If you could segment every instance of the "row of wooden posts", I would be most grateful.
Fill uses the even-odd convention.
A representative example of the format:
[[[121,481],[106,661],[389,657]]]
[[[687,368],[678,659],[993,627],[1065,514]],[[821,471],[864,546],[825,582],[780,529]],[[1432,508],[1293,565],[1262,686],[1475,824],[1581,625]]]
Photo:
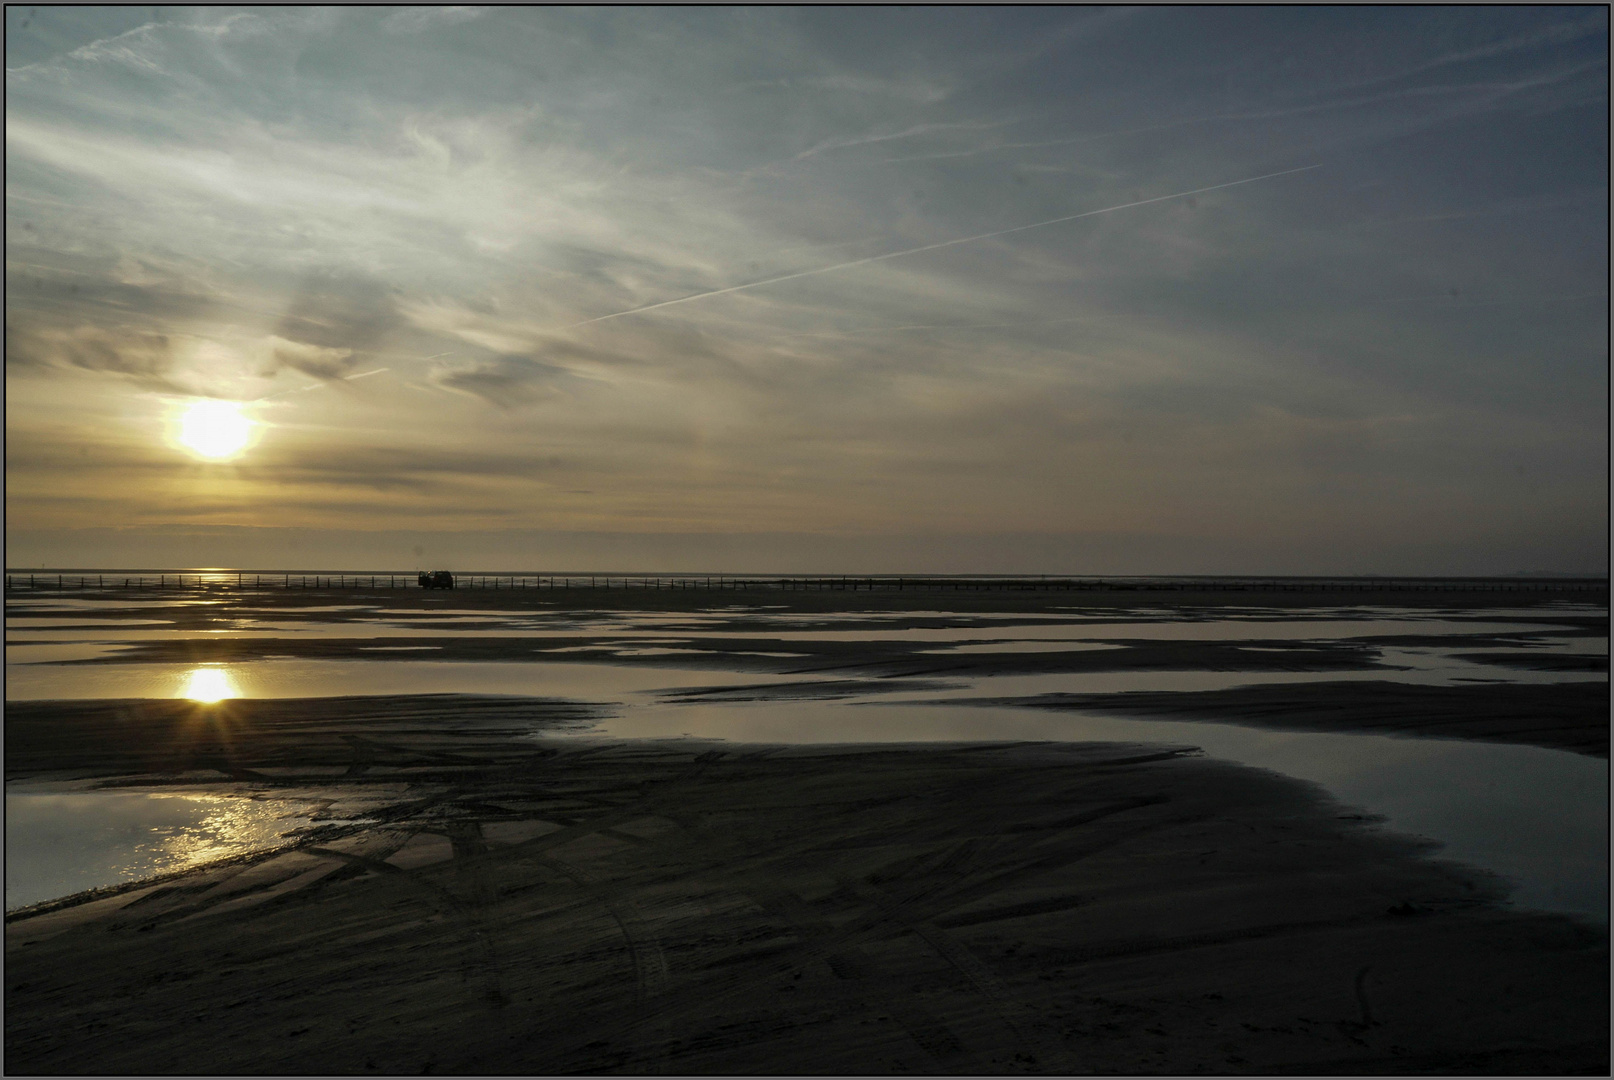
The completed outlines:
[[[1413,581],[1340,580],[1328,581],[1119,581],[1067,578],[1048,579],[852,578],[848,577],[778,578],[603,576],[575,577],[536,575],[462,575],[456,579],[457,588],[505,590],[579,589],[849,591],[1063,591],[1084,590],[1167,591],[1347,591],[1607,592],[1608,581],[1584,580],[1554,581]],[[419,587],[415,575],[338,575],[246,574],[180,574],[151,576],[32,574],[6,574],[6,590],[24,589],[169,589],[202,588],[327,590],[332,589],[391,589]]]
[[[240,573],[233,575],[208,574],[141,576],[27,575],[26,582],[20,574],[6,576],[6,589],[167,589],[204,588],[320,590],[331,589],[393,589],[418,587],[417,575],[330,575],[252,574]],[[566,577],[534,575],[463,575],[456,577],[455,587],[462,589],[694,589],[724,589],[819,587],[845,588],[850,579],[806,585],[781,579],[755,580],[724,577],[679,578],[621,577],[608,576]],[[850,588],[871,587],[864,578],[852,581]]]
[[[6,589],[157,589],[210,588],[311,590],[318,589],[393,589],[418,587],[417,575],[308,575],[239,573],[234,575],[207,574],[142,576],[64,575],[6,575]],[[792,590],[870,590],[878,586],[903,588],[903,583],[870,578],[806,579],[745,579],[722,576],[660,578],[603,576],[571,577],[532,575],[458,575],[456,589],[680,589],[739,590],[765,588]]]

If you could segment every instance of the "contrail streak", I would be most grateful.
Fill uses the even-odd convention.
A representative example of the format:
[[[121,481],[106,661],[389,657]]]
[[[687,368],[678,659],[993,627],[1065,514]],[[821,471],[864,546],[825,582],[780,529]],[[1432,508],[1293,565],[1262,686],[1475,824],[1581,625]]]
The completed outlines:
[[[254,399],[254,401],[268,401],[295,393],[312,392],[326,387],[329,382],[318,382],[311,385],[292,388],[288,390]],[[387,367],[383,367],[351,375],[341,376],[333,381],[353,381],[391,370]]]
[[[714,290],[605,315],[571,324],[564,329],[570,329],[617,318],[786,281],[838,271],[885,260],[972,242],[1127,209],[1218,190],[1315,169],[1322,165],[1312,165],[1151,198],[1014,227],[872,256],[828,266],[783,275],[735,286]]]

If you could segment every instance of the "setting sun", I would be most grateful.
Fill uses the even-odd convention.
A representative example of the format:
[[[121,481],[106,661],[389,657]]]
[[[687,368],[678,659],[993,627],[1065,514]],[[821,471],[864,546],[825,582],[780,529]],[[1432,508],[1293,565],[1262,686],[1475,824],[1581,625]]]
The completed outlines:
[[[238,455],[249,443],[258,424],[245,414],[241,403],[204,398],[190,405],[178,416],[175,439],[180,445],[198,456],[212,460],[224,460]]]

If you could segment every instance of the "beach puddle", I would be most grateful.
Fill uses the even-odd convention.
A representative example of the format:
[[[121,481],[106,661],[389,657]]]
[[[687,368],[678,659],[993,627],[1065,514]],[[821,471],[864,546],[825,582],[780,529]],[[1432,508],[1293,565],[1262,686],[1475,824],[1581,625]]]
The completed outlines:
[[[466,662],[422,659],[435,646],[364,647],[374,658],[323,661],[280,656],[228,664],[116,663],[86,667],[55,663],[7,663],[7,701],[193,697],[188,688],[200,670],[227,672],[230,690],[221,697],[275,698],[434,693],[500,694],[604,700],[661,690],[715,687],[742,687],[829,681],[843,684],[853,693],[860,682],[879,697],[906,690],[902,679],[848,679],[848,671],[766,673],[679,667],[680,658],[710,654],[677,648],[619,648],[603,645],[541,650],[544,654],[587,653],[603,662],[575,663],[557,660]],[[1250,685],[1326,681],[1385,681],[1424,685],[1450,685],[1483,681],[1534,683],[1607,681],[1606,673],[1507,668],[1402,650],[1385,650],[1384,667],[1314,671],[1135,670],[965,677],[943,673],[925,678],[951,684],[948,689],[925,689],[924,700],[1068,693],[1219,690]],[[116,646],[85,646],[92,657]],[[790,653],[739,653],[789,659]],[[608,657],[637,660],[629,665],[604,662]],[[81,658],[65,648],[58,658]]]
[[[268,659],[236,664],[133,663],[80,667],[47,664],[7,665],[7,701],[191,697],[197,679],[227,683],[227,691],[207,701],[228,697],[271,698],[443,693],[459,693],[568,698],[587,701],[614,700],[626,695],[703,686],[765,684],[780,681],[779,675],[705,671],[652,664],[472,662],[401,660],[334,660]],[[792,681],[828,679],[832,676],[792,676]]]
[[[1606,682],[1606,672],[1505,667],[1508,656],[1607,656],[1607,638],[1553,619],[1606,615],[1606,609],[1582,605],[1463,611],[1352,609],[997,614],[930,612],[810,614],[752,608],[685,613],[488,611],[449,607],[401,609],[359,604],[266,609],[222,606],[219,618],[176,610],[174,626],[133,616],[146,608],[196,606],[207,602],[49,598],[8,604],[7,700],[150,698],[231,699],[458,693],[617,702],[615,715],[587,733],[592,738],[715,738],[752,744],[1022,740],[1150,742],[1202,747],[1208,754],[1319,784],[1353,812],[1384,816],[1387,827],[1437,840],[1446,856],[1500,873],[1517,883],[1516,904],[1607,920],[1607,761],[1527,746],[1341,733],[1288,733],[1215,722],[1148,720],[970,704],[958,699],[1064,693],[1215,690],[1263,684],[1350,680],[1462,686],[1474,682]],[[238,799],[195,802],[171,795],[43,790],[7,785],[7,907],[163,871],[209,855],[274,842],[294,808]],[[792,659],[792,643],[818,641],[912,642],[914,656],[995,659],[994,654],[1114,651],[1123,642],[1241,642],[1254,654],[1287,651],[1271,643],[1361,641],[1382,666],[1314,671],[1147,670],[864,679],[856,664],[821,670],[822,658],[803,657],[804,674],[719,670],[726,654]],[[363,658],[318,660],[284,656],[229,663],[114,662],[75,666],[64,661],[112,658],[134,642],[232,636],[364,638]],[[505,661],[433,661],[431,639],[479,636],[531,638]],[[668,698],[669,693],[716,690],[713,700]],[[1442,640],[1375,644],[1385,636]],[[796,685],[768,700],[767,686]]]
[[[138,880],[277,845],[286,833],[310,823],[308,802],[217,794],[90,790],[81,785],[12,783],[6,786],[6,910],[94,888]]]

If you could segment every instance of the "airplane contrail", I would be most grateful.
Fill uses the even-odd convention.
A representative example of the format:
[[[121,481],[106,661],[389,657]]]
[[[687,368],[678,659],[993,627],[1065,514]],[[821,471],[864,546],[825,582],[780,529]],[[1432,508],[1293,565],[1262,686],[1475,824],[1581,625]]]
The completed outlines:
[[[1223,189],[1319,168],[1321,164],[1307,166],[1126,203],[1028,224],[872,256],[824,267],[801,271],[652,304],[593,318],[569,325],[563,329],[571,329],[617,318],[790,280],[828,273],[885,260],[967,243],[1150,204]]]
[[[326,387],[329,382],[317,382],[310,385],[292,388],[275,394],[268,395],[252,400],[257,401],[268,401],[295,393],[312,392]],[[383,367],[356,374],[337,377],[334,381],[352,381],[391,370],[386,367]]]

